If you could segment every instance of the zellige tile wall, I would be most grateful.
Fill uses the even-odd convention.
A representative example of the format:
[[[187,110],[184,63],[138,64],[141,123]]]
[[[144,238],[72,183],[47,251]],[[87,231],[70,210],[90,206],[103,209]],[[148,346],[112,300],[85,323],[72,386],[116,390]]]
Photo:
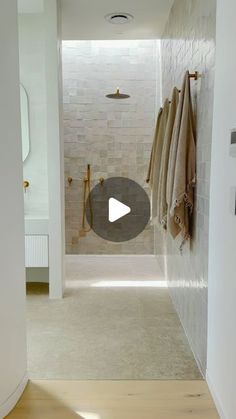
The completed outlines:
[[[194,236],[190,246],[186,244],[182,257],[179,252],[179,242],[172,239],[156,229],[155,233],[157,245],[156,250],[157,254],[167,255],[165,267],[173,299],[192,348],[201,370],[205,375],[206,367],[207,337],[207,298],[208,276],[208,241],[209,219],[209,191],[211,152],[213,103],[215,51],[215,36],[216,4],[215,0],[175,0],[166,26],[161,44],[162,52],[162,83],[163,99],[171,94],[172,89],[175,85],[180,88],[182,83],[182,79],[186,70],[193,72],[197,69],[202,77],[197,81],[191,81],[191,87],[197,126],[197,186],[195,195]]]
[[[97,183],[100,177],[108,178],[114,176],[122,176],[131,178],[146,188],[146,177],[155,126],[156,103],[159,99],[159,90],[160,84],[158,72],[158,41],[152,40],[145,41],[64,41],[62,54],[63,62],[64,103],[65,173],[66,199],[66,250],[68,254],[154,254],[153,227],[148,226],[144,232],[135,239],[122,243],[107,242],[90,231],[84,238],[79,236],[82,218],[82,179],[85,173],[87,163],[91,163],[93,186]],[[106,94],[115,92],[119,85],[121,92],[130,94],[132,98],[125,100],[110,100],[105,97]],[[70,187],[67,181],[68,175],[74,179]]]

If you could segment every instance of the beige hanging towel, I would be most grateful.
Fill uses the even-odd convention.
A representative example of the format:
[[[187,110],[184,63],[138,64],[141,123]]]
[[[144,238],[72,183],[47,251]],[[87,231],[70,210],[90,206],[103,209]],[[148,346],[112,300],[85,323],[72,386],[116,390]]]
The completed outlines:
[[[155,141],[155,147],[153,150],[152,163],[152,167],[150,179],[151,191],[151,215],[152,219],[156,218],[158,214],[158,207],[157,203],[159,183],[160,177],[160,171],[162,152],[166,126],[168,117],[169,107],[169,101],[167,98],[164,104],[159,123],[158,129],[156,133],[157,135]]]
[[[153,179],[153,171],[154,157],[156,149],[158,136],[160,125],[161,118],[163,109],[161,107],[158,113],[156,126],[154,138],[152,148],[149,165],[146,181],[148,184],[149,182],[151,186],[152,185]]]
[[[167,185],[167,193],[168,215],[167,227],[174,239],[180,232],[182,237],[182,246],[186,240],[190,238],[191,215],[193,211],[194,195],[194,189],[196,178],[196,161],[195,130],[192,106],[190,86],[189,72],[186,72],[184,79],[179,101],[173,132],[173,137],[171,143],[168,172]]]
[[[169,107],[169,110],[167,122],[164,139],[160,171],[160,181],[158,190],[159,222],[166,230],[167,222],[167,214],[168,208],[166,196],[167,179],[169,158],[172,137],[174,124],[179,100],[179,90],[175,87],[172,93],[171,103]]]

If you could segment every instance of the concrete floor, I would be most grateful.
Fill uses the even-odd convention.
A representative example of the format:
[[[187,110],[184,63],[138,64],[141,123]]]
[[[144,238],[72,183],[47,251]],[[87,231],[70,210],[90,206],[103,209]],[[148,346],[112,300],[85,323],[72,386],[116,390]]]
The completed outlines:
[[[72,256],[67,258],[67,284],[65,298],[61,300],[48,300],[48,288],[46,284],[29,284],[27,297],[29,372],[32,379],[118,380],[183,379],[187,380],[202,379],[179,320],[172,303],[166,285],[155,258],[148,256],[116,256],[112,257],[94,256]]]

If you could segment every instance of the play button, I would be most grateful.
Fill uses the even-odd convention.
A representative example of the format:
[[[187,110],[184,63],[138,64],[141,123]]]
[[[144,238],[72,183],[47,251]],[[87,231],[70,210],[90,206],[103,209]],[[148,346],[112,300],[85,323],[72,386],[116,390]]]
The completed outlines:
[[[112,223],[123,217],[131,212],[131,208],[114,198],[110,198],[109,201],[109,221]]]
[[[106,179],[103,183],[97,184],[92,190],[86,204],[86,215],[88,223],[96,234],[106,240],[117,242],[123,242],[134,238],[140,234],[146,227],[150,219],[150,202],[147,194],[143,188],[133,180],[122,177],[114,177]]]

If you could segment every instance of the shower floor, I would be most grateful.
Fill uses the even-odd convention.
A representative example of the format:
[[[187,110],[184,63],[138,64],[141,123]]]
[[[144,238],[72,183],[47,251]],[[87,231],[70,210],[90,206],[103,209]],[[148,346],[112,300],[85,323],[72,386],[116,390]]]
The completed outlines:
[[[64,300],[49,300],[47,284],[28,284],[27,298],[29,374],[31,379],[68,379],[83,380],[92,379],[97,380],[116,379],[123,380],[182,379],[189,380],[202,378],[171,300],[156,259],[151,256],[68,256],[66,270],[66,291]]]

